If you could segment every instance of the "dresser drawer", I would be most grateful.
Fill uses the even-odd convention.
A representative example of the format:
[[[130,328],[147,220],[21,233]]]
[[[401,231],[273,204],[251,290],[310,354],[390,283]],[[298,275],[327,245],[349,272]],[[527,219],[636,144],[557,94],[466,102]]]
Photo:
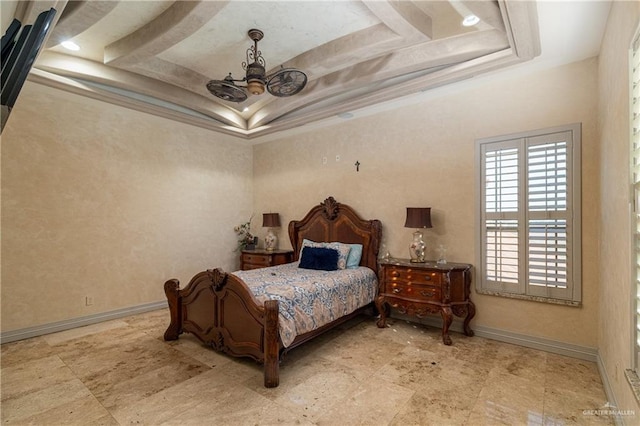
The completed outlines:
[[[433,301],[440,302],[442,294],[440,287],[431,286],[399,282],[392,282],[387,287],[388,294],[398,297],[407,298],[424,301]]]
[[[243,263],[248,264],[265,267],[271,265],[270,256],[252,254],[242,253],[242,259]]]
[[[442,274],[435,271],[427,271],[419,269],[405,268],[392,268],[394,267],[386,269],[385,281],[389,283],[397,282],[400,283],[410,283],[432,285],[440,286],[442,282]]]

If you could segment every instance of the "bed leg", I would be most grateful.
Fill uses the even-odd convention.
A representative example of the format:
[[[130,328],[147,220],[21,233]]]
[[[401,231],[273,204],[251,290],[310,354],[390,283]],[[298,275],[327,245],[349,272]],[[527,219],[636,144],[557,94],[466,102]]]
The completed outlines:
[[[164,288],[170,311],[170,316],[171,322],[164,334],[164,340],[168,341],[171,340],[177,340],[182,331],[182,311],[181,297],[179,293],[179,281],[176,279],[172,279],[165,282]]]
[[[269,300],[264,303],[265,310],[264,335],[264,386],[268,388],[278,387],[279,383],[279,350],[280,350],[278,330],[278,314],[279,308],[277,300]]]

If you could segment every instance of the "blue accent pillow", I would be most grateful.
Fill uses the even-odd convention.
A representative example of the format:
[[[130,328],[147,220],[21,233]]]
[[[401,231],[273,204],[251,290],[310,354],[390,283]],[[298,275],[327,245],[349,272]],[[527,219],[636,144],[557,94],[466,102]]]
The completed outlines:
[[[299,268],[329,271],[333,271],[338,269],[338,262],[339,254],[337,250],[328,248],[314,247],[305,247],[302,252],[302,256],[299,263]]]
[[[349,269],[353,269],[358,268],[361,260],[363,248],[363,244],[349,244],[350,248],[351,248],[347,259],[347,263],[346,268]]]

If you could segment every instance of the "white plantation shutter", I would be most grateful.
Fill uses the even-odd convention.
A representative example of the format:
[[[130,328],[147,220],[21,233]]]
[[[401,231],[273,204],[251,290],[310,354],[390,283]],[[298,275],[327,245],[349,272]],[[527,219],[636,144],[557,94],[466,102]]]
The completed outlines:
[[[572,254],[572,247],[568,243],[571,239],[573,233],[571,229],[573,212],[572,200],[569,196],[569,187],[572,177],[569,173],[569,166],[572,162],[572,131],[565,131],[528,138],[527,143],[528,238],[528,294],[559,299],[572,299],[572,290],[569,284],[572,282],[571,271],[568,267]]]
[[[520,195],[522,158],[520,150],[520,141],[509,141],[505,143],[497,143],[486,146],[482,152],[484,160],[483,165],[484,198],[483,202],[484,208],[482,217],[483,229],[483,246],[486,251],[484,260],[486,284],[487,288],[497,291],[507,291],[513,293],[524,293],[524,288],[519,279],[522,274],[519,256],[522,240],[519,214],[521,199]]]
[[[579,151],[580,125],[558,128],[482,140],[478,141],[480,160],[481,241],[480,245],[481,261],[479,291],[531,298],[580,302],[580,240],[579,236],[580,224],[580,194]]]
[[[633,191],[633,218],[632,223],[635,271],[634,277],[635,279],[636,299],[635,303],[636,307],[635,327],[636,327],[635,339],[636,369],[640,368],[640,33],[638,33],[632,43],[630,55],[630,125],[631,153],[630,157],[632,162],[631,169],[631,180]]]

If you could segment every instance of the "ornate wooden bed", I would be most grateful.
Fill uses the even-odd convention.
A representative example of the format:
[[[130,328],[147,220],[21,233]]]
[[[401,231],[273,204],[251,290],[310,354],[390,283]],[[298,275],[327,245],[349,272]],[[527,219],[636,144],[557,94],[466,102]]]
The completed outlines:
[[[171,322],[164,335],[164,340],[176,340],[182,332],[191,333],[204,343],[216,350],[238,357],[249,357],[264,365],[264,387],[277,387],[279,383],[279,358],[293,348],[352,318],[373,304],[368,305],[317,329],[297,336],[293,342],[285,349],[279,334],[279,302],[272,299],[260,305],[243,280],[218,268],[197,273],[184,289],[180,289],[178,279],[167,280],[164,286],[170,310]],[[303,239],[319,242],[338,242],[364,245],[360,265],[370,267],[377,275],[377,259],[381,238],[381,222],[377,220],[364,220],[350,207],[335,201],[332,196],[319,205],[314,206],[301,221],[290,221],[288,231],[294,254],[294,261],[298,260]]]

